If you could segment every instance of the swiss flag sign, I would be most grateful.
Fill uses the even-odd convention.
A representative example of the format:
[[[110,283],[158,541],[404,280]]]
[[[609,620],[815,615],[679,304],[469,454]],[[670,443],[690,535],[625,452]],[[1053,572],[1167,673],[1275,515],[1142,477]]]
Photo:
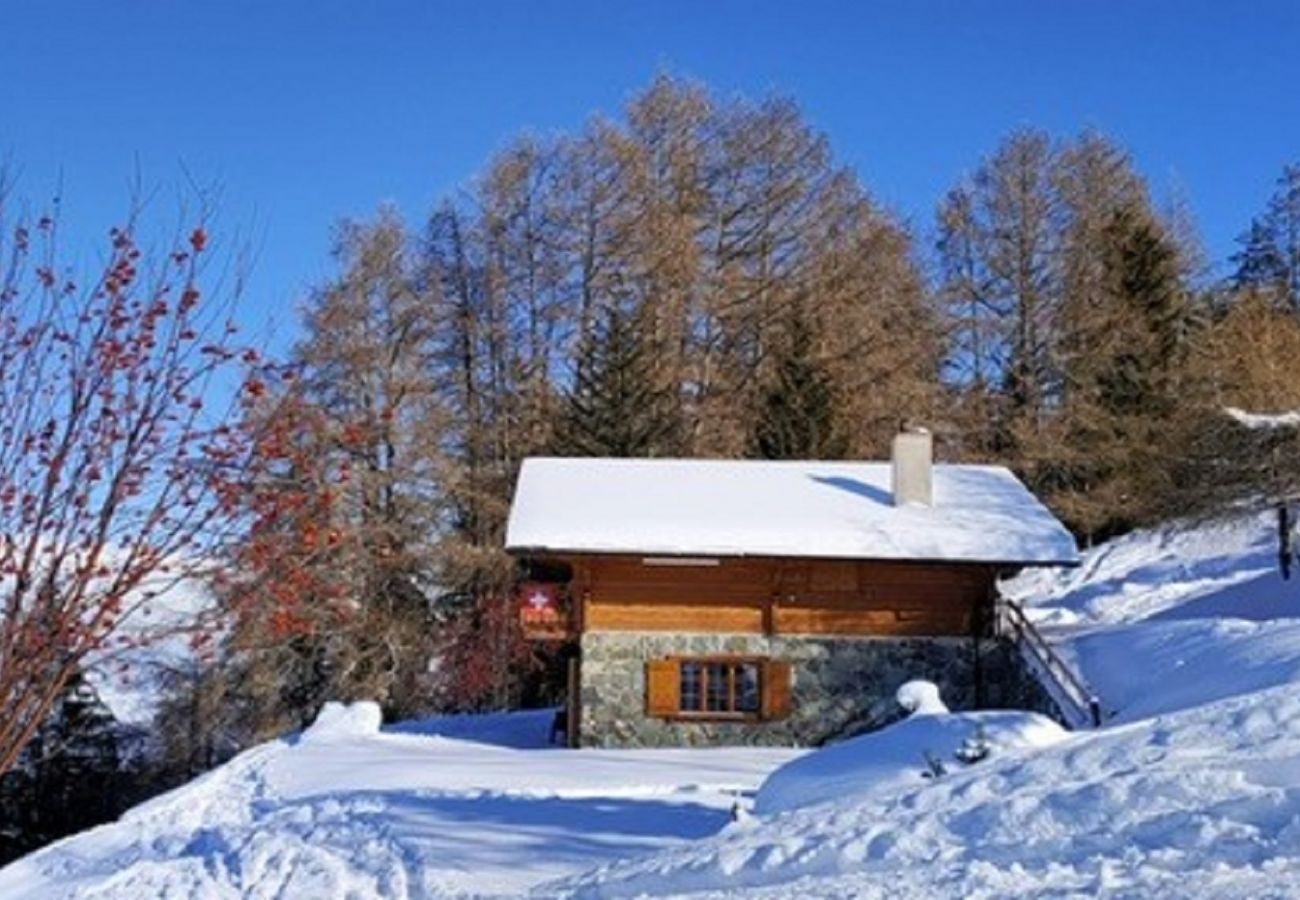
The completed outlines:
[[[559,584],[539,582],[525,582],[520,586],[518,596],[521,621],[526,633],[531,632],[551,634],[564,631],[564,618]]]

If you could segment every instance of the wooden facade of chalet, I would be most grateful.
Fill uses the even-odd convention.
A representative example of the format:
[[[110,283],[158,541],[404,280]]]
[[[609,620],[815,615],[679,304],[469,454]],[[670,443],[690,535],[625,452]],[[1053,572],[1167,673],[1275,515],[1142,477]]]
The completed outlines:
[[[987,628],[996,594],[995,582],[1001,567],[983,564],[869,560],[691,557],[588,554],[564,554],[537,559],[547,571],[564,573],[560,598],[563,635],[576,638],[586,631],[664,631],[783,635],[968,636]],[[534,627],[525,616],[524,627],[535,638],[557,637],[554,626]]]
[[[548,584],[555,604],[540,621],[526,602],[522,607],[525,635],[533,639],[582,641],[583,636],[646,633],[809,638],[976,638],[988,632],[992,618],[999,567],[989,565],[865,560],[640,556],[621,554],[563,554],[532,560],[534,569],[552,580],[530,584]],[[644,660],[645,716],[669,722],[770,723],[791,715],[795,664],[789,659],[754,653],[695,653],[682,651]],[[578,745],[582,719],[580,661],[572,659],[565,729],[572,745]],[[745,703],[745,683],[752,684],[753,700]]]

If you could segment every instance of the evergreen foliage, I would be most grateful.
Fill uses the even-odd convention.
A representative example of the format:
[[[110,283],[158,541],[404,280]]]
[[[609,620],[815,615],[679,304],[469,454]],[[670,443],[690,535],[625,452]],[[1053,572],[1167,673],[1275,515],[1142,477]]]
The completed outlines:
[[[121,750],[118,725],[86,679],[78,671],[69,680],[55,706],[24,751],[18,766],[0,777],[0,865],[55,839],[113,820],[130,802],[130,782]]]
[[[812,329],[801,310],[792,316],[788,335],[774,364],[775,376],[764,395],[756,416],[751,443],[751,455],[762,459],[843,459],[848,443],[837,428],[832,382],[814,358]]]
[[[1073,311],[1071,323],[1076,343],[1063,358],[1064,393],[1059,422],[1061,451],[1057,453],[1053,487],[1056,506],[1090,542],[1129,528],[1152,517],[1160,480],[1165,477],[1173,415],[1179,401],[1180,377],[1197,317],[1179,267],[1178,252],[1160,225],[1140,211],[1117,209],[1100,234],[1098,253],[1101,274],[1098,292]]]
[[[661,383],[643,331],[636,318],[611,305],[602,311],[583,352],[556,431],[555,449],[560,455],[606,457],[649,457],[674,455],[680,448],[677,392]]]
[[[1300,165],[1289,165],[1284,168],[1264,213],[1254,219],[1239,241],[1242,249],[1231,260],[1237,266],[1232,281],[1236,288],[1270,292],[1280,305],[1294,313],[1300,314]]]

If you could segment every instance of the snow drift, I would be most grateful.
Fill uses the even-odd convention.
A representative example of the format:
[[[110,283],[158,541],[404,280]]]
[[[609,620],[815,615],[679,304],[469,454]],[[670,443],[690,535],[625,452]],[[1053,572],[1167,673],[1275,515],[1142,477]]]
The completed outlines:
[[[1005,591],[1025,603],[1027,612],[1078,667],[1100,695],[1112,722],[1131,721],[1300,681],[1300,579],[1284,580],[1278,572],[1275,518],[1270,512],[1193,528],[1164,528],[1134,533],[1093,549],[1078,570],[1028,573],[1004,586]]]
[[[962,745],[980,733],[987,741],[991,755],[1000,758],[1015,750],[1047,746],[1066,738],[1068,734],[1058,723],[1035,713],[1012,711],[986,711],[950,714],[940,700],[937,688],[928,682],[910,682],[899,689],[899,704],[914,710],[909,717],[884,729],[864,734],[794,760],[774,772],[762,785],[753,804],[756,815],[771,815],[850,796],[860,803],[925,783],[926,755],[955,767],[960,765],[953,757]]]
[[[326,702],[313,724],[300,735],[299,742],[307,744],[319,744],[373,736],[379,733],[382,722],[382,713],[378,703],[363,701],[348,705],[337,702]]]

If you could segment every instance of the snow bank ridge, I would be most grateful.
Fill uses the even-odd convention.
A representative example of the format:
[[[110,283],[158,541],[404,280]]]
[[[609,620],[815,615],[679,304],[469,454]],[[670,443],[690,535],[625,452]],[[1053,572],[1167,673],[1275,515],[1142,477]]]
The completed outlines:
[[[334,742],[379,734],[382,723],[382,713],[378,704],[372,701],[364,701],[348,704],[332,701],[324,705],[313,724],[303,732],[299,739],[303,743],[310,744]]]

